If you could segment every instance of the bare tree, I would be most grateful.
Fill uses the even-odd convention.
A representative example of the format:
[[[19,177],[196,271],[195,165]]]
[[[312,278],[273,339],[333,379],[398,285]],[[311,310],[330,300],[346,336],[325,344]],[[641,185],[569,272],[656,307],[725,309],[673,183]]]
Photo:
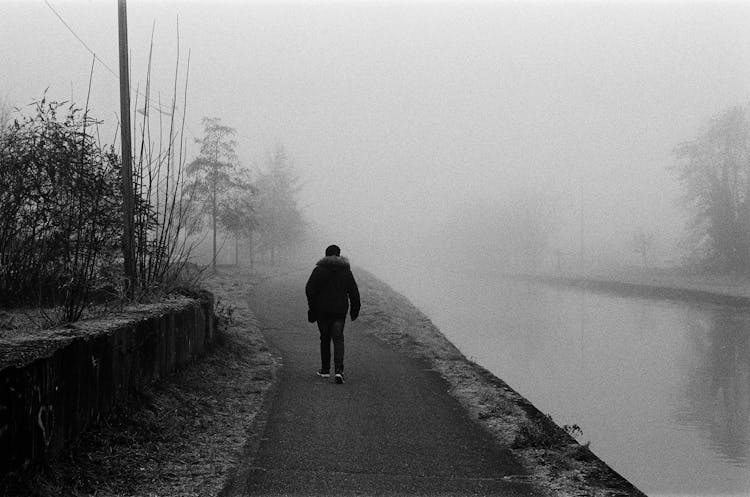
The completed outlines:
[[[199,156],[187,165],[187,174],[190,178],[186,185],[195,200],[203,205],[204,209],[198,212],[198,217],[206,216],[211,220],[212,239],[212,266],[215,271],[217,252],[217,231],[220,219],[220,204],[230,190],[236,186],[238,181],[237,170],[238,161],[235,149],[236,143],[232,138],[235,134],[235,129],[221,124],[221,119],[204,117],[202,121],[204,128],[204,138],[195,140],[201,145]]]

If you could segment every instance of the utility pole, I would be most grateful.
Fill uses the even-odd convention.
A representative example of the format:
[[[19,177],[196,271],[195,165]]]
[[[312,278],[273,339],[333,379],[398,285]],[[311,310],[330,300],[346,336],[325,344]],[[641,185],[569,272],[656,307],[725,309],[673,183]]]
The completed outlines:
[[[579,179],[580,208],[580,251],[579,255],[580,261],[579,260],[580,268],[579,266],[580,275],[583,276],[584,270],[584,203],[583,184],[583,180],[582,175]]]
[[[121,170],[121,182],[123,202],[123,224],[122,247],[124,262],[124,270],[127,281],[127,293],[131,298],[134,294],[134,290],[136,283],[136,277],[134,247],[134,223],[133,204],[131,130],[130,120],[129,67],[126,0],[118,0],[119,65],[120,86],[121,154],[122,159]]]

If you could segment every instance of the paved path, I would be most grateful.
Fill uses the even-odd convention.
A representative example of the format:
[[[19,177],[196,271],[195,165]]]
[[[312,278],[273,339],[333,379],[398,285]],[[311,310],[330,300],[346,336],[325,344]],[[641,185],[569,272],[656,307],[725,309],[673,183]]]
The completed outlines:
[[[340,385],[314,375],[319,363],[317,326],[306,322],[306,303],[304,295],[305,272],[271,279],[253,290],[251,305],[271,346],[281,355],[283,363],[278,386],[269,403],[265,428],[254,459],[247,462],[243,479],[235,490],[236,495],[499,495],[517,496],[542,495],[528,480],[522,468],[509,452],[498,445],[470,419],[461,407],[448,393],[445,381],[424,364],[366,334],[359,324],[347,321],[345,366],[346,384]],[[363,312],[367,312],[367,297],[363,294]]]

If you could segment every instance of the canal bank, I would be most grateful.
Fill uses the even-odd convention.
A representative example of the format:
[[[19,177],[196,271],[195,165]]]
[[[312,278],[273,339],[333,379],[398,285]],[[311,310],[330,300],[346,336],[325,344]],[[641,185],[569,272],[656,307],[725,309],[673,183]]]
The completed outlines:
[[[464,354],[507,382],[559,424],[578,424],[584,433],[576,437],[630,481],[651,496],[702,495],[747,495],[750,490],[750,392],[747,388],[750,373],[750,313],[745,306],[726,305],[725,294],[742,296],[740,282],[729,278],[714,278],[707,284],[692,276],[689,289],[721,288],[720,301],[658,297],[610,291],[595,291],[568,284],[553,284],[486,272],[469,273],[456,266],[443,268],[424,265],[424,271],[414,267],[406,279],[389,273],[386,279],[423,309],[432,321]],[[678,286],[678,275],[661,273],[649,276],[649,283]]]
[[[366,271],[358,270],[357,274],[362,294],[367,295],[369,312],[362,312],[362,325],[367,331],[395,347],[407,351],[413,357],[425,360],[445,379],[450,387],[449,393],[460,402],[473,419],[492,435],[499,444],[510,448],[525,464],[533,481],[554,495],[643,495],[639,490],[590,451],[587,444],[581,445],[570,435],[576,431],[574,426],[560,426],[548,415],[542,412],[505,382],[480,365],[470,360],[418,309],[405,297],[377,278]]]
[[[750,308],[750,280],[743,277],[685,273],[672,270],[662,270],[656,269],[652,271],[639,270],[623,271],[602,271],[583,274],[565,273],[559,274],[513,275],[513,277],[550,284],[565,285],[592,291],[604,291],[632,297],[658,299],[695,303],[703,303]]]
[[[299,319],[305,310],[302,289],[310,268],[276,274],[269,273],[263,283],[251,290],[251,304],[267,340],[276,349],[282,364],[274,402],[267,409],[268,422],[255,433],[256,442],[238,474],[245,475],[227,495],[241,495],[300,489],[300,479],[310,482],[312,494],[324,482],[341,481],[336,494],[346,495],[346,488],[367,491],[368,485],[381,485],[386,477],[390,494],[410,487],[415,492],[426,485],[455,485],[454,494],[476,495],[478,485],[493,485],[482,494],[507,495],[490,489],[509,484],[532,485],[532,495],[644,495],[517,392],[487,370],[467,359],[414,305],[383,282],[360,269],[355,269],[364,305],[359,320],[347,324],[348,379],[342,390],[321,388],[313,374],[316,358],[317,329]],[[448,474],[439,467],[443,448],[436,441],[457,436],[452,430],[467,421],[485,435],[470,435],[472,445],[487,436],[493,439],[491,452],[481,458],[494,460],[493,451],[500,450],[522,467],[513,471],[501,458],[493,471],[478,463],[465,466],[461,455],[466,443],[455,444],[456,466],[467,468],[464,474],[447,461]],[[339,419],[339,413],[318,405],[320,395],[333,395],[348,415]],[[421,384],[423,371],[439,373],[440,383],[409,393],[410,386]],[[444,428],[428,429],[435,420],[448,413],[459,417]],[[294,457],[281,458],[277,451],[283,446],[295,447]],[[400,439],[399,450],[390,451],[390,439]],[[300,402],[305,411],[295,423],[295,413]],[[396,362],[380,365],[369,362],[385,361],[390,354]],[[372,486],[369,493],[378,493],[386,487]],[[381,432],[367,427],[380,422]],[[391,378],[393,370],[410,369]],[[460,415],[450,405],[458,402]],[[329,434],[330,423],[339,429]],[[323,449],[331,451],[327,457],[320,454]],[[321,470],[332,478],[320,478]],[[320,420],[319,411],[329,412]],[[397,397],[405,391],[406,400]],[[370,392],[378,394],[369,399]]]

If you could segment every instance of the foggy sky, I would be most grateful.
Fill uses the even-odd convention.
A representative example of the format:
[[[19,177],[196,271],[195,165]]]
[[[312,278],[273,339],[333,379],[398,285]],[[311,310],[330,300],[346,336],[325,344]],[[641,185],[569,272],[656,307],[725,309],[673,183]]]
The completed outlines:
[[[144,84],[150,32],[155,23],[154,87],[167,99],[171,94],[176,56],[176,18],[179,14],[182,79],[188,48],[191,52],[187,115],[189,132],[199,137],[201,116],[216,116],[237,130],[241,163],[255,168],[277,142],[285,145],[305,182],[301,200],[312,223],[325,228],[354,260],[383,264],[393,251],[408,260],[443,250],[436,242],[450,211],[483,199],[492,201],[519,191],[551,194],[559,204],[559,226],[554,244],[567,252],[577,251],[582,189],[587,251],[623,251],[634,229],[642,226],[658,233],[657,244],[671,248],[684,223],[675,206],[678,191],[668,171],[673,146],[696,135],[702,123],[728,106],[750,101],[750,4],[694,3],[404,3],[287,3],[142,2],[128,1],[133,86]],[[46,87],[51,97],[85,103],[92,56],[42,1],[0,2],[0,95],[20,106],[40,97]],[[117,73],[117,2],[49,2],[93,51]],[[117,79],[99,63],[95,65],[90,108],[112,135],[119,110]]]

